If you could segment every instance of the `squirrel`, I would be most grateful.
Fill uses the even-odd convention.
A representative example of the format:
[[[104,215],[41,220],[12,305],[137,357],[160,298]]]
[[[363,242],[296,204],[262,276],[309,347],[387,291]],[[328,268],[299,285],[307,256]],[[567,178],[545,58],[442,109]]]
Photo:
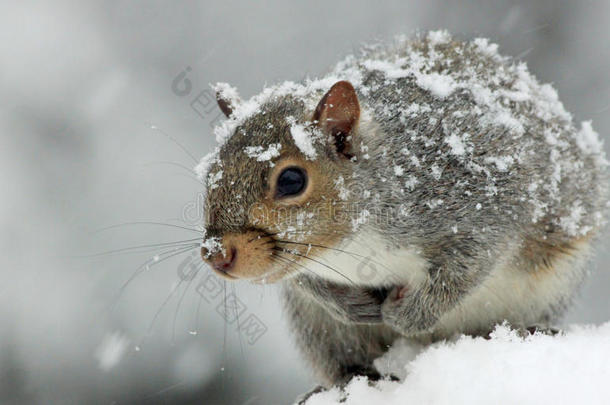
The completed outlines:
[[[195,168],[205,185],[205,235],[200,255],[221,278],[259,283],[281,283],[286,314],[300,349],[325,387],[344,383],[357,374],[380,378],[372,363],[399,337],[427,343],[459,334],[486,335],[497,323],[508,322],[515,328],[549,327],[559,319],[584,277],[594,242],[604,224],[608,201],[608,165],[600,139],[587,120],[577,128],[550,85],[538,83],[523,63],[498,54],[497,46],[481,38],[470,41],[457,40],[444,30],[395,39],[393,43],[365,47],[360,55],[347,57],[321,78],[272,85],[248,100],[242,100],[234,88],[222,82],[214,86],[219,106],[228,118],[213,129],[220,145]]]

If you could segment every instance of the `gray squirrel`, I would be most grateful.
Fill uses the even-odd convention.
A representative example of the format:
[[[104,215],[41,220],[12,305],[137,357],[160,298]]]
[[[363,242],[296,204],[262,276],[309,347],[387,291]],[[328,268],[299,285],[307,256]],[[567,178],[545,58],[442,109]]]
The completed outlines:
[[[206,185],[205,230],[201,256],[220,277],[281,284],[286,313],[299,346],[323,385],[343,384],[355,375],[379,376],[372,364],[400,336],[426,343],[460,334],[483,335],[505,320],[515,328],[550,327],[564,311],[584,277],[592,244],[602,228],[608,204],[608,166],[601,142],[588,121],[576,127],[551,86],[538,83],[523,63],[498,55],[497,46],[482,38],[467,42],[454,39],[442,30],[365,48],[360,55],[347,57],[321,79],[280,83],[245,101],[228,84],[216,84],[218,104],[228,119],[214,129],[220,145],[195,168]]]

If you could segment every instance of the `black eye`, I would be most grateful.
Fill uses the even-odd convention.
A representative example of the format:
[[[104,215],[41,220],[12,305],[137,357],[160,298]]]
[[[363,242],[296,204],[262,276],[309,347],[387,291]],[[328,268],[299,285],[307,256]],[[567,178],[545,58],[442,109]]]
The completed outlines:
[[[306,173],[303,169],[296,167],[290,167],[283,170],[280,174],[277,180],[276,194],[276,198],[279,198],[289,196],[294,196],[300,194],[305,188],[307,184],[307,177]]]

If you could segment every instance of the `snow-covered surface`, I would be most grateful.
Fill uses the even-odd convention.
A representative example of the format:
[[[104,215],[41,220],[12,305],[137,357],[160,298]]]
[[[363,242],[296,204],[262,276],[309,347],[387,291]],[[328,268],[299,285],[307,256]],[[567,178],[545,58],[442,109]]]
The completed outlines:
[[[564,334],[552,336],[538,334],[522,339],[517,333],[506,326],[497,327],[490,340],[463,336],[452,342],[437,343],[429,347],[410,344],[403,340],[397,342],[386,355],[375,362],[376,367],[384,372],[391,372],[402,378],[401,382],[383,381],[371,384],[365,377],[356,377],[342,390],[336,388],[314,395],[307,401],[307,405],[329,405],[333,404],[354,405],[382,404],[387,405],[420,404],[608,404],[610,398],[610,322],[599,326],[572,326]]]

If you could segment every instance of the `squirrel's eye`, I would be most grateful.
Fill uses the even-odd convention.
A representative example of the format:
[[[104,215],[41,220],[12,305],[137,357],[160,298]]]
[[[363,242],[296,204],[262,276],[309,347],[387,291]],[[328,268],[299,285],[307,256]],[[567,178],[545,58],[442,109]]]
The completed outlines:
[[[276,194],[276,198],[279,198],[289,196],[294,196],[300,194],[305,188],[307,184],[307,177],[306,173],[303,169],[296,167],[290,167],[283,170],[280,174],[277,180]]]

